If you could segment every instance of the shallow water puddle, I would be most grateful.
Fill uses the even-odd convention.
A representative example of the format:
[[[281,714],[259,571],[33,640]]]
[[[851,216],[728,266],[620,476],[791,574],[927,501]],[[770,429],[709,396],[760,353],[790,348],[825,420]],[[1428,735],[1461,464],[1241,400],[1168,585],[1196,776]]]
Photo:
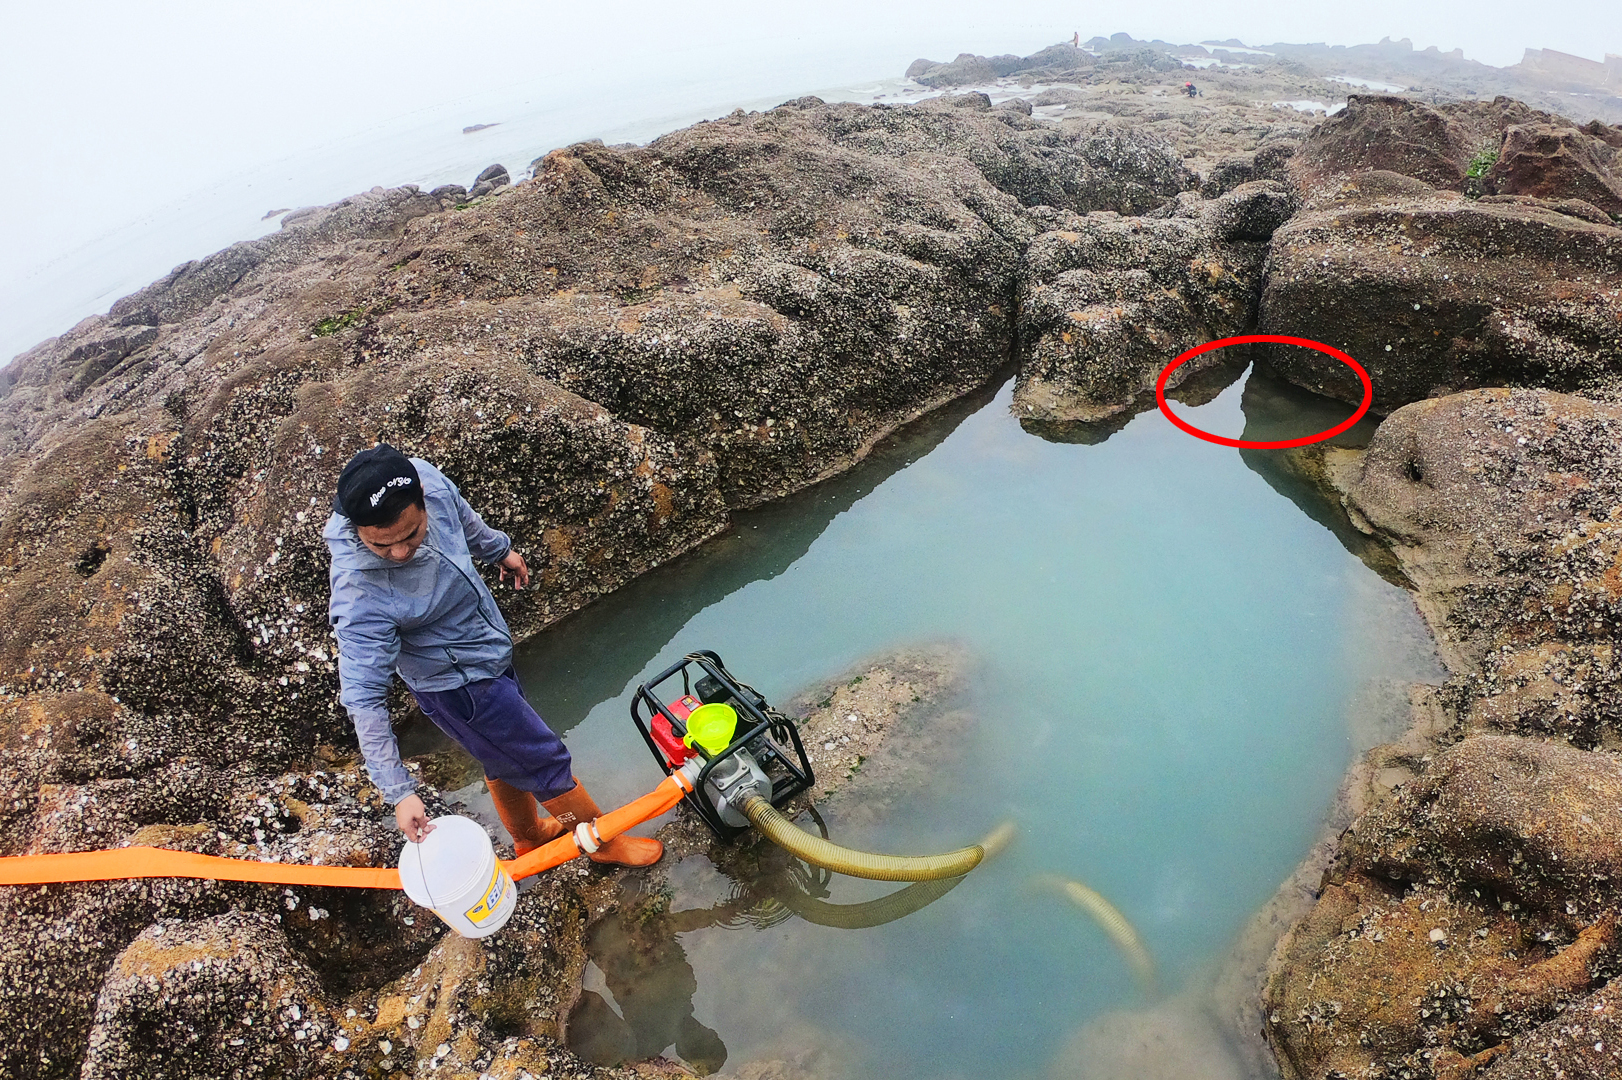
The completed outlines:
[[[1250,919],[1307,854],[1351,757],[1406,721],[1406,682],[1440,680],[1430,641],[1405,594],[1357,560],[1313,514],[1335,524],[1272,452],[1240,452],[1195,440],[1148,412],[1098,444],[1048,441],[1021,430],[1007,388],[916,424],[852,473],[741,519],[733,535],[608,597],[520,650],[519,670],[534,703],[567,737],[580,772],[605,806],[648,790],[660,775],[627,718],[631,689],[689,649],[709,648],[775,702],[880,653],[913,643],[952,640],[970,657],[966,704],[975,722],[944,733],[952,752],[934,755],[936,775],[880,815],[828,814],[832,839],[869,850],[921,853],[963,845],[1011,817],[1021,830],[1013,847],[954,887],[899,898],[894,920],[859,930],[809,921],[832,909],[894,894],[898,886],[813,874],[788,860],[736,881],[695,857],[672,868],[669,912],[634,926],[612,918],[595,929],[588,992],[572,1022],[571,1043],[602,1062],[668,1053],[704,1070],[768,1059],[790,1063],[783,1076],[1243,1076],[1212,1022],[1209,986]],[[1350,410],[1255,377],[1180,415],[1212,432],[1269,439],[1326,429]],[[1082,880],[1129,918],[1155,962],[1154,989],[1145,989],[1107,934],[1043,877]]]

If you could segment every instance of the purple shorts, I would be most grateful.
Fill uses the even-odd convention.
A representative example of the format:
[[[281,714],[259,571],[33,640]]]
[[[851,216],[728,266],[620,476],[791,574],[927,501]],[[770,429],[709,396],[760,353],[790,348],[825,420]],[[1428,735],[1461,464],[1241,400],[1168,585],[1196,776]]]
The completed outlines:
[[[481,763],[487,776],[532,793],[542,803],[574,789],[571,757],[565,745],[526,701],[513,669],[509,668],[500,678],[475,681],[453,690],[414,692],[420,707],[433,723]]]

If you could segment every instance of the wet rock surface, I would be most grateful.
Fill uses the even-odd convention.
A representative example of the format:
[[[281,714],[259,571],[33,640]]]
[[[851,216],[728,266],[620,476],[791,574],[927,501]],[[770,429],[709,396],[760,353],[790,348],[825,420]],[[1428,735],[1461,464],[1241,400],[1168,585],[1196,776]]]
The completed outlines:
[[[1289,1075],[1542,1076],[1619,1074],[1609,1037],[1617,917],[1615,819],[1622,787],[1613,662],[1615,515],[1622,502],[1622,470],[1616,466],[1618,407],[1552,391],[1494,389],[1455,394],[1406,406],[1383,421],[1365,453],[1329,470],[1353,523],[1391,547],[1454,674],[1428,705],[1435,716],[1430,739],[1396,753],[1375,751],[1369,767],[1387,790],[1341,839],[1315,906],[1279,948],[1266,996],[1267,1033]]]
[[[1478,664],[1503,664],[1523,649],[1553,646],[1593,648],[1610,642],[1616,618],[1612,563],[1616,553],[1614,508],[1622,504],[1622,470],[1617,459],[1622,408],[1548,391],[1495,389],[1459,394],[1407,406],[1383,421],[1346,495],[1346,503],[1367,529],[1387,538],[1412,581],[1451,667],[1462,672]]]
[[[1512,101],[1429,108],[1402,98],[1353,96],[1347,111],[1316,130],[1290,164],[1306,205],[1273,239],[1259,322],[1260,331],[1327,341],[1359,359],[1375,381],[1374,410],[1383,413],[1424,397],[1481,386],[1539,386],[1614,399],[1622,386],[1622,230],[1588,201],[1594,185],[1570,170],[1544,169],[1536,181],[1514,147],[1530,110]],[[1270,346],[1262,353],[1283,376],[1318,393],[1358,402],[1363,390],[1349,369],[1332,358],[1287,346]],[[1541,195],[1469,197],[1462,193],[1473,155],[1524,173],[1512,186]],[[1597,154],[1614,150],[1568,124],[1559,130]]]
[[[966,95],[913,109],[826,106],[813,99],[699,126],[636,149],[584,143],[542,158],[532,179],[490,192],[381,190],[286,215],[282,231],[194,262],[22,357],[5,372],[0,414],[0,611],[11,625],[0,663],[0,850],[12,854],[152,843],[238,857],[389,865],[399,849],[388,810],[365,785],[335,693],[321,528],[338,468],[376,438],[433,459],[528,557],[539,588],[500,597],[510,623],[523,636],[726,529],[729,510],[774,498],[848,467],[897,425],[981,386],[1011,358],[1020,258],[1033,232],[1026,203],[1147,210],[1197,181],[1161,140],[1092,124],[1058,130]],[[282,917],[279,931],[334,998],[371,1001],[428,953],[436,928],[384,894],[293,897],[255,886],[143,881],[8,891],[0,901],[21,932],[0,946],[0,1021],[39,1037],[8,1048],[2,1073],[52,1077],[80,1070],[94,1028],[103,1072],[122,1070],[148,1006],[127,986],[102,1022],[95,1012],[119,956],[159,918],[207,927],[232,911]],[[475,1061],[503,1030],[556,1038],[556,1016],[492,1020],[446,1054]],[[197,1016],[197,1074],[236,1067],[209,1014]],[[559,967],[528,975],[514,945],[512,981],[578,978]],[[255,972],[221,969],[220,979],[247,987]],[[513,1003],[466,1006],[500,1017]]]
[[[1199,340],[1259,328],[1341,344],[1373,371],[1384,423],[1366,453],[1340,446],[1287,464],[1288,483],[1343,494],[1324,519],[1394,580],[1412,582],[1455,675],[1421,702],[1430,734],[1367,759],[1371,808],[1338,847],[1316,906],[1278,952],[1264,1025],[1284,1067],[1300,1075],[1612,1075],[1615,803],[1617,562],[1619,342],[1618,132],[1503,100],[1450,106],[1364,94],[1328,123],[1257,99],[1325,92],[1313,54],[1198,74],[1206,98],[1178,94],[1186,71],[1160,44],[1102,39],[1025,58],[963,56],[912,74],[946,87],[1003,79],[1068,83],[999,107],[976,91],[909,107],[829,105],[811,97],[689,128],[639,148],[583,143],[541,157],[523,181],[492,165],[470,187],[383,189],[285,215],[280,232],[187,264],[0,372],[0,735],[0,853],[49,852],[141,843],[240,857],[369,865],[393,863],[401,840],[360,769],[335,697],[320,528],[341,463],[379,437],[436,461],[529,558],[539,588],[500,601],[521,636],[724,531],[730,515],[848,468],[889,431],[1021,364],[1016,407],[1044,436],[1093,442],[1132,416],[1165,361]],[[566,1049],[588,959],[616,910],[667,918],[659,880],[582,866],[548,875],[497,938],[458,940],[397,896],[177,880],[4,889],[0,949],[0,1077],[139,1076],[153,1046],[175,1076],[330,1075],[606,1075]],[[800,703],[820,778],[800,820],[860,826],[930,771],[952,740],[915,737],[968,719],[952,702],[963,658],[928,649],[859,670]],[[769,844],[722,846],[685,819],[665,828],[673,852],[757,883],[793,875]],[[718,918],[871,918],[807,907],[797,893],[749,886]],[[1343,368],[1275,352],[1273,368],[1300,387],[1355,400]],[[838,1063],[803,1045],[738,1075],[838,1075]],[[431,813],[446,810],[433,784],[466,782],[454,763],[423,761]],[[670,1014],[696,1068],[719,1067],[701,1034]],[[1179,392],[1197,401],[1231,376],[1191,368]],[[646,1057],[615,1034],[602,1061]],[[662,1058],[636,1066],[644,1076],[688,1071]]]
[[[1023,422],[1038,425],[1072,421],[1094,424],[1126,411],[1141,411],[1168,359],[1207,341],[1249,331],[1253,327],[1267,240],[1295,209],[1291,191],[1273,181],[1253,181],[1212,200],[1185,199],[1166,218],[1125,218],[1106,211],[1082,216],[1056,211],[1037,215],[1046,227],[1026,252],[1019,332],[1021,360],[1014,407]],[[1174,388],[1203,372],[1235,361],[1219,349],[1181,365],[1167,385]]]
[[[469,199],[477,198],[490,194],[512,182],[506,168],[498,163],[490,166],[481,171],[475,179],[474,183],[467,193]]]
[[[500,596],[514,630],[525,635],[726,528],[728,510],[778,496],[850,465],[896,425],[981,385],[1009,359],[1017,262],[1031,231],[1022,202],[992,180],[1056,192],[1094,168],[1020,115],[947,105],[883,114],[809,102],[700,126],[636,150],[585,144],[547,156],[534,178],[465,204],[454,191],[376,190],[331,207],[289,213],[280,232],[187,265],[8,367],[0,410],[0,610],[9,624],[0,676],[0,849],[9,855],[149,842],[241,857],[389,865],[399,849],[388,811],[360,780],[347,722],[336,708],[333,642],[325,623],[327,558],[319,538],[336,472],[351,453],[379,438],[433,459],[528,557],[539,588]],[[69,1075],[83,1062],[97,1000],[116,958],[156,918],[210,919],[234,910],[281,913],[282,899],[264,888],[164,882],[11,889],[0,900],[19,933],[0,946],[0,1022],[38,1037],[7,1045],[6,1074]],[[399,897],[361,893],[314,902],[333,918],[294,917],[288,939],[341,995],[375,993],[428,949],[426,918],[401,934]],[[108,1046],[136,1028],[122,1011],[102,1026]]]

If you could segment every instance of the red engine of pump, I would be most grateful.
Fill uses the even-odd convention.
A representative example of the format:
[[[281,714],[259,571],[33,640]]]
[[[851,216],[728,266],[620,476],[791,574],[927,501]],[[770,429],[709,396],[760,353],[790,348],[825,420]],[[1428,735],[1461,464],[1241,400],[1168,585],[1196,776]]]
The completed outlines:
[[[664,716],[656,712],[652,718],[650,728],[653,739],[671,767],[676,769],[695,756],[695,752],[685,745]],[[669,711],[678,719],[685,722],[689,715],[703,703],[693,695],[685,695],[668,705]]]

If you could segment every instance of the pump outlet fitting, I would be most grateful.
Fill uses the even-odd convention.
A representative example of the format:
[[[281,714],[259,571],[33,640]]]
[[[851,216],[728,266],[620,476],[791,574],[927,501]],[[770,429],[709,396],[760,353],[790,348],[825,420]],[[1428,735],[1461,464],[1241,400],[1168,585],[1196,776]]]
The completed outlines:
[[[772,782],[755,758],[745,749],[740,749],[716,766],[705,781],[705,790],[722,821],[731,826],[741,828],[749,825],[750,821],[743,807],[749,796],[770,800],[773,788]]]

